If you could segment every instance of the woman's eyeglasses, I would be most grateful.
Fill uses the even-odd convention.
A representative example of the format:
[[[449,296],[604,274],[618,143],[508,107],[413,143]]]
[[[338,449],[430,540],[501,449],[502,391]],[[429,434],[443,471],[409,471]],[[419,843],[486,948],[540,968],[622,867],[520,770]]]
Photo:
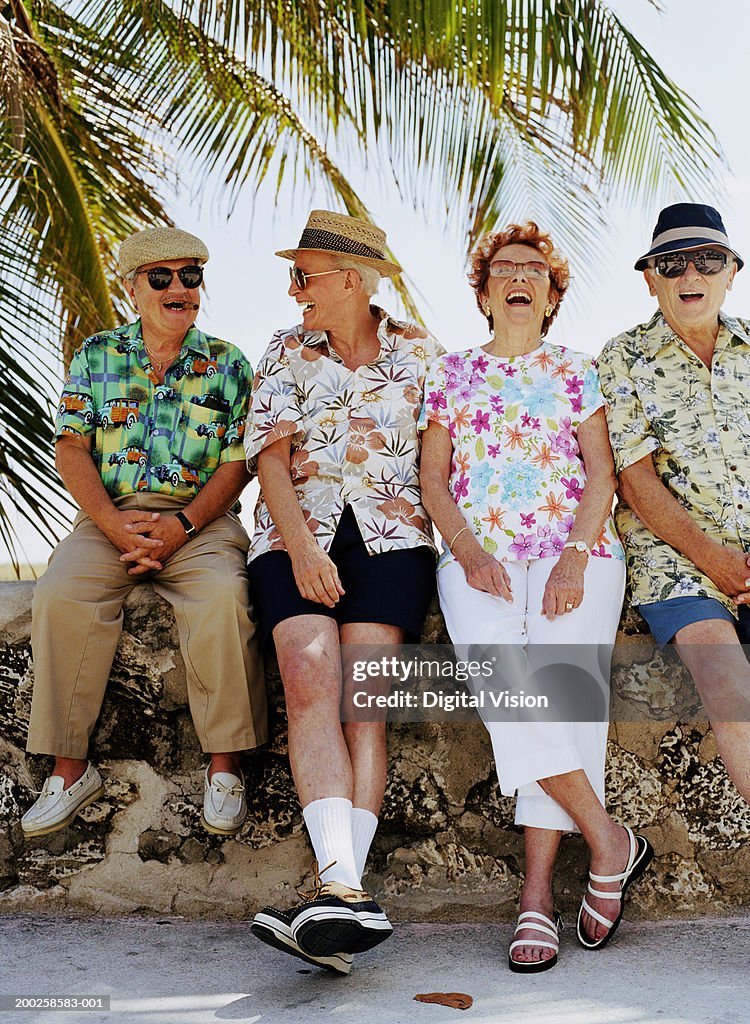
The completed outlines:
[[[203,281],[203,267],[196,266],[186,266],[175,270],[165,267],[156,267],[145,270],[134,271],[138,274],[144,274],[151,288],[158,291],[166,290],[171,285],[174,273],[176,274],[183,286],[189,289],[199,288]]]
[[[489,271],[490,276],[500,278],[511,277],[518,271],[528,278],[541,279],[549,276],[549,267],[545,262],[533,260],[524,262],[517,262],[510,260],[499,259],[490,263]]]

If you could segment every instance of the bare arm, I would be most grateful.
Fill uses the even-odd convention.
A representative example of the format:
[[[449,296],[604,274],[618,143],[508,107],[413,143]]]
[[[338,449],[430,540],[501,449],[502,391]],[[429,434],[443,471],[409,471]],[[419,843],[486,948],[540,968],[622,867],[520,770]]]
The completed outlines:
[[[257,457],[258,475],[263,495],[272,519],[282,538],[290,557],[298,589],[304,598],[334,607],[344,592],[335,564],[321,548],[308,527],[291,480],[290,466],[292,437],[282,437],[262,450]]]
[[[161,554],[162,540],[149,536],[159,519],[159,514],[137,510],[121,511],[116,508],[105,488],[91,453],[91,437],[86,438],[71,434],[58,439],[55,448],[55,461],[56,467],[68,491],[79,506],[94,522],[120,552],[129,552],[136,543],[148,568],[160,566],[160,562],[152,562],[148,555]]]
[[[586,473],[586,480],[569,537],[570,541],[583,540],[591,548],[598,537],[611,509],[617,483],[604,410],[600,409],[578,426],[577,438]],[[550,619],[578,607],[583,600],[585,571],[588,560],[587,554],[568,547],[561,554],[546,584],[541,610]]]
[[[224,513],[233,505],[248,483],[250,478],[244,462],[240,460],[221,464],[214,472],[192,501],[182,511],[198,531]],[[158,552],[158,563],[152,559],[145,560],[140,538],[134,539],[129,550],[121,556],[121,561],[134,561],[139,563],[128,571],[130,575],[137,575],[152,569],[158,571],[167,561],[187,540],[185,529],[174,514],[165,514],[150,528],[150,537],[159,540],[162,545]],[[126,530],[135,532],[138,527],[126,526]]]
[[[737,599],[737,603],[750,603],[750,593],[746,593],[750,585],[750,559],[741,549],[722,545],[711,539],[695,522],[661,481],[656,472],[651,454],[625,468],[620,475],[620,488],[622,496],[641,521],[652,533],[689,559],[703,573],[711,579],[722,593]]]
[[[452,445],[448,429],[434,421],[429,423],[422,440],[420,467],[420,482],[423,504],[438,530],[448,543],[456,537],[453,553],[463,569],[468,583],[474,588],[510,600],[511,591],[509,578],[503,565],[481,546],[470,528],[465,530],[467,523],[448,488],[452,451]]]

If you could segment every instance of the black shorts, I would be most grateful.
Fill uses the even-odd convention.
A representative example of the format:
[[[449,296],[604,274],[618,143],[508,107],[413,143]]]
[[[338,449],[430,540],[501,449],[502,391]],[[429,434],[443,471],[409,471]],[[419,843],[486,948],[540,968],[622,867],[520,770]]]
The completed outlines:
[[[302,615],[324,615],[335,619],[338,624],[370,622],[396,626],[404,630],[407,642],[419,642],[424,619],[435,587],[436,556],[427,546],[370,555],[365,546],[351,506],[347,505],[341,517],[328,555],[336,565],[345,592],[334,608],[303,598],[296,584],[289,555],[286,551],[273,551],[262,554],[248,563],[251,599],[265,643],[277,624],[286,619]]]

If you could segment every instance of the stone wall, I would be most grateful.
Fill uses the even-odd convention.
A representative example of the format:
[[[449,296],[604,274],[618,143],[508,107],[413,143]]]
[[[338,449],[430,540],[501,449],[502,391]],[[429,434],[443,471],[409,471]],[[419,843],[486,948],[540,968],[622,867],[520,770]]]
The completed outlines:
[[[125,627],[90,754],[105,775],[106,794],[63,832],[26,842],[18,822],[49,769],[47,758],[25,756],[24,747],[33,680],[29,636],[32,583],[0,584],[0,909],[113,914],[138,913],[245,918],[265,902],[283,906],[295,899],[295,888],[309,880],[310,853],[288,767],[284,709],[275,665],[269,669],[273,742],[246,758],[249,819],[239,836],[228,840],[209,835],[199,826],[204,761],[187,712],[184,673],[171,609],[145,585],[136,588],[126,604]],[[616,690],[608,758],[608,805],[620,820],[641,826],[657,850],[654,868],[633,891],[631,914],[649,917],[734,910],[750,900],[750,811],[727,780],[707,724],[697,722],[689,681],[671,669],[657,689],[644,676],[647,646],[631,617],[622,622]],[[390,726],[390,771],[384,809],[368,867],[367,888],[379,895],[394,920],[511,920],[515,917],[522,867],[522,835],[512,824],[512,802],[498,794],[487,734],[478,719],[466,724],[401,724]],[[559,907],[573,912],[584,885],[585,846],[579,836],[564,839],[556,881]],[[427,643],[446,642],[442,620],[435,609],[424,628]],[[638,704],[650,705],[649,721],[634,721]],[[65,657],[65,637],[60,638],[60,657]]]

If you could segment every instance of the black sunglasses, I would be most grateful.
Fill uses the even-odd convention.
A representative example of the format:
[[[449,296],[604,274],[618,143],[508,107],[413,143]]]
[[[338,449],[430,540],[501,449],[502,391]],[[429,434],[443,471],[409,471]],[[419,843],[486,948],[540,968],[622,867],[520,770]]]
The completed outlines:
[[[696,249],[666,254],[655,258],[654,263],[655,270],[658,275],[670,279],[681,277],[687,269],[689,263],[692,262],[697,272],[702,275],[709,276],[720,273],[727,266],[727,254],[718,250],[708,249]]]
[[[145,274],[151,289],[159,291],[166,290],[172,283],[173,275],[176,274],[183,286],[189,289],[199,288],[203,282],[203,267],[192,265],[175,270],[165,267],[158,267],[135,271],[136,274]]]

